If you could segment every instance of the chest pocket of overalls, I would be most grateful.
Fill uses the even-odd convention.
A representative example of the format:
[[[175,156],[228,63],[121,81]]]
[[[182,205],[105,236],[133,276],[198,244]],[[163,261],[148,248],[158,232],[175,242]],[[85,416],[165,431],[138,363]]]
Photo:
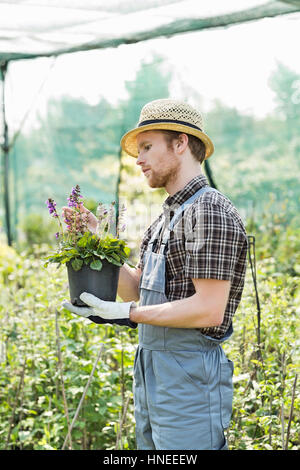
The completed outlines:
[[[160,298],[162,296],[165,298],[165,258],[163,254],[146,251],[144,254],[144,267],[140,283],[140,290],[143,289],[148,290],[148,296],[151,290],[153,293],[152,297],[156,296]],[[165,299],[160,299],[160,300],[165,301]]]
[[[140,305],[152,305],[161,304],[167,301],[165,294],[165,262],[164,255],[151,252],[152,251],[147,251],[144,255],[144,267],[140,283]],[[143,324],[139,324],[139,343],[141,347],[152,349],[165,349],[165,327]]]

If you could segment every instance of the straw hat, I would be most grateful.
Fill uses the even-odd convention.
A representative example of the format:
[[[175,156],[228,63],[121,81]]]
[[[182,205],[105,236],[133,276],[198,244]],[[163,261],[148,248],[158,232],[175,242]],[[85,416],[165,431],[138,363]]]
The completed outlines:
[[[188,104],[180,101],[169,99],[159,99],[146,104],[142,109],[137,127],[124,135],[121,140],[121,147],[126,153],[134,157],[138,158],[138,151],[136,138],[139,133],[151,130],[172,130],[192,135],[198,138],[205,144],[206,150],[206,154],[205,159],[209,158],[212,154],[214,150],[213,144],[209,137],[204,133],[202,116],[198,111]]]

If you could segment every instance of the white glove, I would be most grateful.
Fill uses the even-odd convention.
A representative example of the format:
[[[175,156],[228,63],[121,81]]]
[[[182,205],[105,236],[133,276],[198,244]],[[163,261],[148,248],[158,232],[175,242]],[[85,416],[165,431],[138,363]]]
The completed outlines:
[[[84,292],[80,295],[80,299],[89,307],[78,307],[73,305],[65,299],[62,303],[62,307],[75,314],[87,318],[96,323],[115,323],[132,327],[132,328],[136,328],[138,325],[130,320],[130,307],[137,307],[134,301],[121,303],[102,300],[93,295],[86,292]]]

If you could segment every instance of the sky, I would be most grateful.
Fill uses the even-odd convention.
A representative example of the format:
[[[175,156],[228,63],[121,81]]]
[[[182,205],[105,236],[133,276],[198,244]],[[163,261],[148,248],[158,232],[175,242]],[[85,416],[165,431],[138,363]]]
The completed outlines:
[[[172,68],[172,80],[171,97],[181,99],[183,95],[182,83],[192,92],[186,98],[193,104],[193,89],[202,96],[202,112],[211,108],[216,99],[245,113],[263,117],[272,112],[275,106],[274,95],[269,86],[269,78],[279,61],[300,75],[299,37],[300,33],[300,14],[291,15],[256,21],[228,27],[183,34],[168,39],[164,38],[103,50],[66,54],[55,59],[45,58],[13,62],[9,69],[6,92],[8,121],[12,128],[17,128],[25,115],[27,116],[24,127],[25,131],[34,125],[36,113],[43,113],[50,98],[66,95],[84,99],[94,105],[102,96],[114,104],[126,96],[125,80],[133,80],[142,60],[150,60],[154,53],[165,57],[166,66]]]

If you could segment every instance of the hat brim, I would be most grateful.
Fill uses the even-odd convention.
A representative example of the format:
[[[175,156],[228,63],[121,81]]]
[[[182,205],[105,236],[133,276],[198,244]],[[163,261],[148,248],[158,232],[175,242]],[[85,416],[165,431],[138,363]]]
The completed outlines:
[[[138,158],[138,150],[137,143],[136,139],[137,135],[143,132],[153,130],[171,130],[188,134],[192,135],[198,138],[205,144],[206,150],[205,160],[211,156],[214,151],[214,146],[210,138],[204,133],[199,130],[190,127],[182,124],[172,123],[164,123],[163,122],[159,123],[147,124],[136,128],[128,132],[122,137],[121,142],[121,148],[128,154],[133,157]]]

